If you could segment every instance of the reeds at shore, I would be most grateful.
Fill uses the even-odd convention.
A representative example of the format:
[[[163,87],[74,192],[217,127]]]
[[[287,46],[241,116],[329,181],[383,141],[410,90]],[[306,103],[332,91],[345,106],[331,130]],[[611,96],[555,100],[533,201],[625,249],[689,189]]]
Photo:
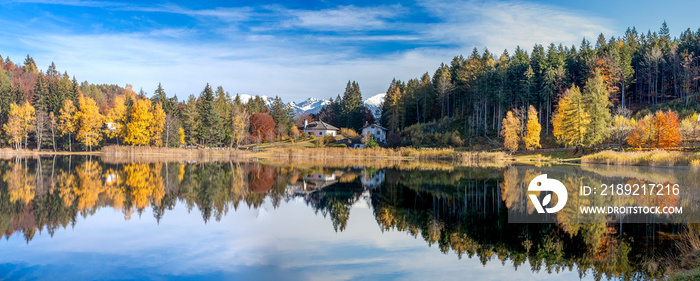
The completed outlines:
[[[581,160],[582,164],[597,164],[618,165],[641,166],[700,166],[700,153],[690,152],[667,151],[663,150],[624,152],[619,152],[608,150],[592,154],[583,156]]]
[[[464,164],[485,165],[498,165],[508,161],[506,154],[499,152],[464,152],[446,148],[425,148],[421,149],[407,148],[392,149],[388,148],[355,149],[345,148],[272,148],[255,152],[248,150],[167,148],[155,147],[107,146],[102,149],[101,155],[104,160],[109,162],[148,161],[220,161],[258,158],[259,159],[271,159],[289,161],[337,162],[378,161],[403,161],[408,160],[431,161],[452,161]]]

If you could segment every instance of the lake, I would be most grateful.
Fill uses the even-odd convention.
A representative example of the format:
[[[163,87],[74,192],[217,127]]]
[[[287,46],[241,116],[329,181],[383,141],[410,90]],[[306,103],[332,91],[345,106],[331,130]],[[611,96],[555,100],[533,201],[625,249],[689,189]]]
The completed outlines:
[[[568,181],[598,184],[604,182],[658,182],[682,185],[681,193],[663,199],[692,211],[700,194],[700,171],[691,168],[576,166],[464,167],[443,163],[379,163],[356,166],[340,166],[299,163],[220,162],[204,163],[107,163],[96,157],[85,156],[0,159],[0,225],[4,238],[0,245],[0,279],[44,279],[59,280],[92,279],[146,279],[329,280],[434,280],[457,279],[484,280],[557,280],[660,279],[679,266],[688,251],[695,249],[698,225],[684,221],[668,222],[624,223],[622,219],[606,223],[577,223],[565,220],[558,223],[509,223],[508,213],[523,206],[527,184],[535,175],[546,173]]]

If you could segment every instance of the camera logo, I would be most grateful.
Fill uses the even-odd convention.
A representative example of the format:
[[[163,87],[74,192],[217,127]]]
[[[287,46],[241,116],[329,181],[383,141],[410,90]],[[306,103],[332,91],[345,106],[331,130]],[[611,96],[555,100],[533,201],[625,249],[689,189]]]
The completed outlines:
[[[529,196],[538,213],[542,214],[545,213],[555,213],[563,209],[567,201],[568,194],[565,186],[559,181],[555,179],[548,179],[546,174],[541,174],[533,179],[528,186],[528,191],[550,191],[557,195],[558,201],[556,205],[550,208],[542,208],[548,205],[551,201],[552,194],[548,194],[544,197],[542,202],[540,202],[538,197],[533,194],[529,194]]]

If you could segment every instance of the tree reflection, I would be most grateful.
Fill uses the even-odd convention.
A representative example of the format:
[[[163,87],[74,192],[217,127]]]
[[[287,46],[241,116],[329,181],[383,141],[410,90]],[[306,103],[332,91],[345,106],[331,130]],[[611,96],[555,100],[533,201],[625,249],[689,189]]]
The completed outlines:
[[[611,197],[580,197],[575,187],[585,184],[598,185],[617,175],[609,171],[582,168],[568,169],[565,173],[551,167],[465,168],[420,170],[396,168],[299,166],[228,162],[202,163],[156,163],[107,164],[91,157],[54,157],[0,161],[0,229],[6,237],[20,231],[27,242],[45,229],[51,236],[58,229],[74,225],[78,216],[88,217],[104,206],[123,212],[126,220],[150,207],[159,223],[176,204],[184,204],[190,212],[199,212],[205,222],[221,220],[228,212],[242,207],[259,208],[267,201],[275,209],[288,200],[302,200],[318,214],[328,217],[331,226],[337,233],[346,230],[353,206],[358,203],[369,202],[381,231],[397,230],[408,233],[445,253],[454,252],[460,259],[465,257],[478,259],[482,264],[510,262],[517,268],[525,266],[534,271],[555,272],[576,270],[581,277],[591,275],[596,279],[620,278],[625,280],[663,277],[667,269],[658,256],[649,256],[651,252],[672,252],[685,246],[674,241],[691,241],[691,238],[674,239],[657,239],[658,233],[677,234],[689,228],[682,224],[637,224],[601,223],[609,219],[601,216],[594,218],[600,223],[576,223],[577,211],[569,205],[558,214],[556,224],[508,224],[508,210],[535,211],[527,203],[526,187],[531,179],[542,173],[556,174],[569,190],[572,202],[591,204],[613,203]],[[635,198],[620,195],[614,199],[617,204],[639,203],[672,206],[691,203],[688,198],[676,196]],[[693,182],[700,176],[693,171],[679,175],[663,174],[664,183]],[[631,184],[647,182],[654,175],[647,172],[636,170],[628,172],[639,177],[624,177],[624,182]]]

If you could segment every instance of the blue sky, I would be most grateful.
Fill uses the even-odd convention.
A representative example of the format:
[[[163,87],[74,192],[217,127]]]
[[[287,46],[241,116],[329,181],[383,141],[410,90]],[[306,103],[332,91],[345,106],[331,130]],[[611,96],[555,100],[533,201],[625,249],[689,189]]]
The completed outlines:
[[[657,30],[665,19],[675,37],[686,28],[697,30],[700,24],[693,12],[700,8],[700,2],[632,1],[482,1],[456,0],[387,2],[373,1],[191,1],[11,0],[0,2],[0,54],[20,64],[28,53],[34,57],[40,69],[45,69],[53,60],[59,70],[66,70],[81,81],[124,85],[128,83],[151,93],[160,81],[169,95],[177,94],[181,100],[190,94],[199,94],[206,84],[221,85],[232,94],[278,95],[286,101],[300,101],[308,97],[327,99],[341,93],[348,79],[359,81],[364,98],[385,91],[392,78],[407,80],[435,70],[441,62],[447,62],[455,55],[468,55],[475,46],[481,51],[487,46],[492,53],[500,53],[506,48],[512,52],[518,44],[529,51],[535,43],[578,44],[584,36],[593,42],[600,32],[608,37],[621,35],[628,26],[636,26],[639,31]]]

